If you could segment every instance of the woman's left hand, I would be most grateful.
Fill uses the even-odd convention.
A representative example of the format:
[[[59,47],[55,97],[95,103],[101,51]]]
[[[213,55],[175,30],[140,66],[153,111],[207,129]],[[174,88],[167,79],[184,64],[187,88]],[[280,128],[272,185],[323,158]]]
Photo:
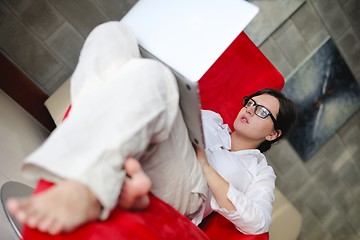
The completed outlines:
[[[197,158],[200,163],[202,167],[210,165],[208,163],[208,162],[205,151],[202,149],[198,147],[197,146],[196,151]]]
[[[236,210],[234,206],[227,197],[227,193],[229,189],[229,183],[224,179],[212,168],[208,162],[205,151],[203,149],[197,148],[196,150],[197,156],[198,162],[199,160],[204,175],[208,185],[216,200],[220,207],[225,208],[229,211],[231,211]]]

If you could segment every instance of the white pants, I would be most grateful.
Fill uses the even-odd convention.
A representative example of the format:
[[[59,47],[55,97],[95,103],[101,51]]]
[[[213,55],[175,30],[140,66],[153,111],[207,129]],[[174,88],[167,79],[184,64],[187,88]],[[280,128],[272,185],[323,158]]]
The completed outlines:
[[[141,58],[136,41],[131,31],[119,22],[109,22],[96,27],[88,37],[83,47],[77,67],[73,75],[71,84],[72,109],[69,117],[55,130],[42,146],[27,158],[23,169],[26,174],[36,178],[42,178],[57,182],[66,179],[77,179],[90,188],[104,207],[102,218],[106,218],[110,210],[116,205],[124,177],[123,163],[127,156],[132,156],[140,160],[143,168],[152,180],[152,193],[168,203],[185,215],[191,216],[199,209],[205,198],[207,187],[184,123],[178,103],[179,96],[176,81],[170,70],[157,61]]]

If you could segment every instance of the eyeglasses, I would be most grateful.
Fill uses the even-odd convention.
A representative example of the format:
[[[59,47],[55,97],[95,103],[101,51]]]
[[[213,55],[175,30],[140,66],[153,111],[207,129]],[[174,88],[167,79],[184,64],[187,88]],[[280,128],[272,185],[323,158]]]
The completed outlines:
[[[278,124],[275,118],[271,112],[264,106],[257,104],[253,99],[246,96],[245,96],[242,101],[242,105],[246,108],[255,106],[255,108],[254,113],[259,117],[264,119],[265,118],[269,116],[270,116],[274,124],[275,129],[279,129],[278,126]]]

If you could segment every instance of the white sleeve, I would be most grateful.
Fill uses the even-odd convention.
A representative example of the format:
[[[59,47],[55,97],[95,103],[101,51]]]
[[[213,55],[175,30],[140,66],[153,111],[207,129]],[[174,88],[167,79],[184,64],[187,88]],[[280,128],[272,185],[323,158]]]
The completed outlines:
[[[213,196],[211,200],[211,208],[222,215],[234,224],[239,231],[245,234],[259,234],[268,232],[271,224],[272,216],[272,207],[274,199],[275,181],[276,177],[271,167],[268,167],[262,171],[247,188],[248,190],[244,192],[236,190],[230,182],[229,190],[227,194],[228,199],[232,202],[236,209],[235,211],[229,211],[219,206]]]

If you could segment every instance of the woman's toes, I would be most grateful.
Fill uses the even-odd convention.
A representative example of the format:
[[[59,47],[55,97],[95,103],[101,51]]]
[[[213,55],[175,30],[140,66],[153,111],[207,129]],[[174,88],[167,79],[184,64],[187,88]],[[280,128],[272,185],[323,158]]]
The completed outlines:
[[[53,223],[53,222],[52,218],[48,217],[49,218],[45,218],[40,221],[38,225],[38,229],[43,232],[46,232],[49,228],[50,230],[50,228]]]
[[[49,234],[54,235],[58,234],[59,233],[63,230],[64,230],[62,224],[58,221],[54,221],[49,227],[47,230]]]
[[[37,227],[40,220],[37,216],[31,216],[26,220],[26,224],[31,228],[35,228]]]
[[[125,160],[124,166],[125,170],[128,175],[131,176],[134,174],[138,173],[136,172],[142,171],[140,163],[135,159],[133,158],[129,158]]]

